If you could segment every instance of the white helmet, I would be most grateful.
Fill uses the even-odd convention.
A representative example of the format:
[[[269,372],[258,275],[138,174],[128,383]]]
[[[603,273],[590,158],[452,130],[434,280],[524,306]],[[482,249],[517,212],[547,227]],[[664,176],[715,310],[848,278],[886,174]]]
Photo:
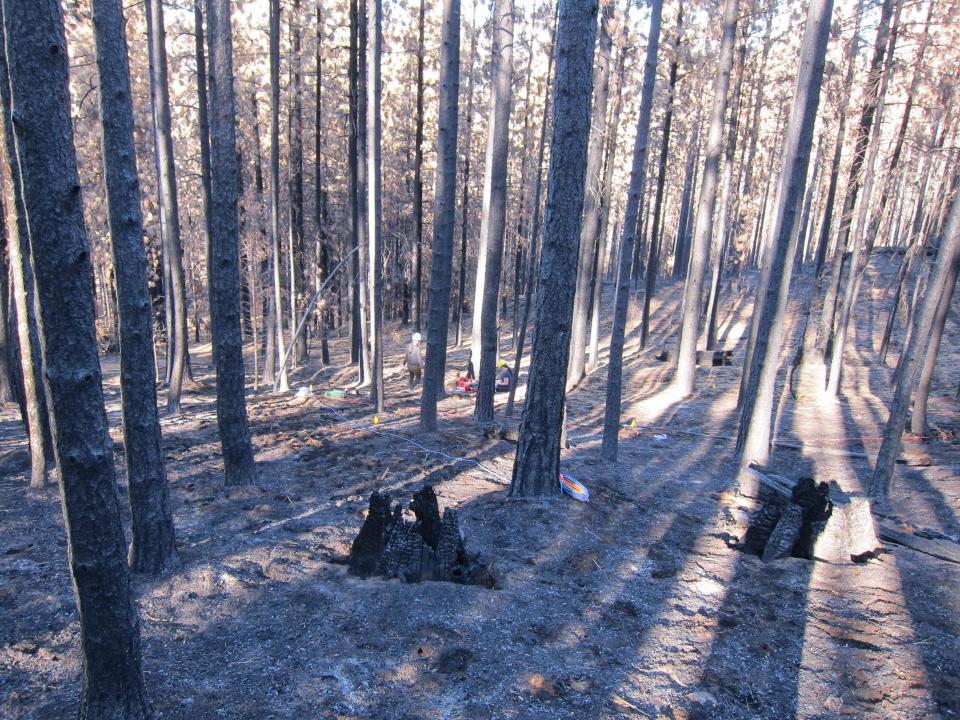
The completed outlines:
[[[421,333],[417,332],[414,332],[412,336],[412,343],[417,344],[421,342]]]

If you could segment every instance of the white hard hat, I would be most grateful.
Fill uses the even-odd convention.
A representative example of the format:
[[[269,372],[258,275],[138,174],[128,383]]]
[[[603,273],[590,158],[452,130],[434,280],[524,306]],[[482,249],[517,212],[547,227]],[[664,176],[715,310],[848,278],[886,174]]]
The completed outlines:
[[[415,343],[419,343],[421,340],[421,333],[417,332],[414,332],[412,336],[412,342]]]

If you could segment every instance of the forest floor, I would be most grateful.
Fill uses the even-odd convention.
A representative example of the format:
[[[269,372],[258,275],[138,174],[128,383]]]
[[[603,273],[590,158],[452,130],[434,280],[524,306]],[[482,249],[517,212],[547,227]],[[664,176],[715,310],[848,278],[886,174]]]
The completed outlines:
[[[625,379],[624,428],[617,465],[598,461],[606,363],[569,397],[571,443],[562,465],[591,489],[589,504],[561,496],[540,501],[510,501],[505,496],[516,446],[484,437],[472,422],[472,397],[451,395],[440,403],[441,432],[427,436],[417,433],[418,391],[409,391],[400,366],[407,330],[391,324],[386,371],[387,408],[375,429],[365,396],[325,399],[322,390],[350,385],[346,339],[332,341],[333,367],[321,368],[316,347],[309,364],[293,373],[293,389],[312,384],[316,397],[302,401],[270,392],[249,393],[249,412],[260,477],[254,488],[224,488],[208,346],[193,349],[193,366],[199,382],[187,391],[181,416],[163,420],[164,447],[183,568],[162,579],[136,578],[147,688],[157,719],[451,718],[960,718],[960,567],[895,545],[864,564],[787,559],[768,563],[729,547],[736,396],[754,293],[749,284],[727,293],[720,345],[734,349],[734,366],[700,368],[696,396],[678,402],[663,391],[671,370],[653,357],[674,330],[681,286],[665,282],[654,307],[652,348],[639,352],[636,331],[628,339]],[[57,489],[28,492],[24,434],[12,407],[0,417],[0,717],[57,720],[74,715],[79,697],[79,640]],[[804,449],[777,448],[772,463],[782,475],[836,481],[847,490],[864,486],[872,464],[838,450],[875,454],[891,390],[892,368],[875,361],[898,262],[883,254],[870,265],[845,363],[842,397],[837,403],[806,395],[796,402],[778,381],[778,436]],[[492,562],[498,588],[353,578],[343,565],[374,489],[405,500],[426,482],[435,483],[442,507],[457,507],[468,546]],[[949,322],[930,409],[935,435],[921,444],[927,466],[899,465],[890,509],[911,525],[960,539],[960,417],[954,397],[960,377],[960,331],[955,313]],[[104,357],[105,390],[115,439],[120,440],[118,361]],[[790,303],[790,342],[799,339],[803,315],[800,302]],[[482,467],[425,452],[406,440],[480,462]],[[450,370],[465,366],[466,349],[451,352]],[[121,492],[125,496],[122,452],[115,452]],[[889,362],[894,363],[903,332],[898,331]]]

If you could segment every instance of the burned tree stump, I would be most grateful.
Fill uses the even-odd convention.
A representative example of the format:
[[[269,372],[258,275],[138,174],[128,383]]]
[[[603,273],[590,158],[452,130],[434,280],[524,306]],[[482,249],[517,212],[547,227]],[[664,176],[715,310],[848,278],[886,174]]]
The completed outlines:
[[[761,557],[764,562],[785,558],[791,556],[795,544],[800,535],[804,520],[803,510],[797,505],[789,504],[783,510],[777,523],[767,541]]]
[[[482,563],[478,555],[470,555],[466,551],[456,511],[447,507],[441,516],[433,486],[428,485],[414,495],[409,507],[416,517],[412,521],[405,518],[401,503],[395,503],[391,511],[389,495],[377,493],[371,495],[368,515],[351,549],[349,564],[351,573],[364,577],[373,575],[400,579],[405,582],[417,582],[430,580],[482,585],[489,588],[496,586],[489,565]]]

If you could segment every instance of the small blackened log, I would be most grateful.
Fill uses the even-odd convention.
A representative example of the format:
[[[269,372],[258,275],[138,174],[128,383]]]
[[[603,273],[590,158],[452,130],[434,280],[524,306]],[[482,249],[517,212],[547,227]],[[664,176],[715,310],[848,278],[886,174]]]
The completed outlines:
[[[768,562],[790,556],[803,526],[804,514],[801,507],[791,503],[784,508],[776,525],[767,542],[762,555],[762,561]]]

